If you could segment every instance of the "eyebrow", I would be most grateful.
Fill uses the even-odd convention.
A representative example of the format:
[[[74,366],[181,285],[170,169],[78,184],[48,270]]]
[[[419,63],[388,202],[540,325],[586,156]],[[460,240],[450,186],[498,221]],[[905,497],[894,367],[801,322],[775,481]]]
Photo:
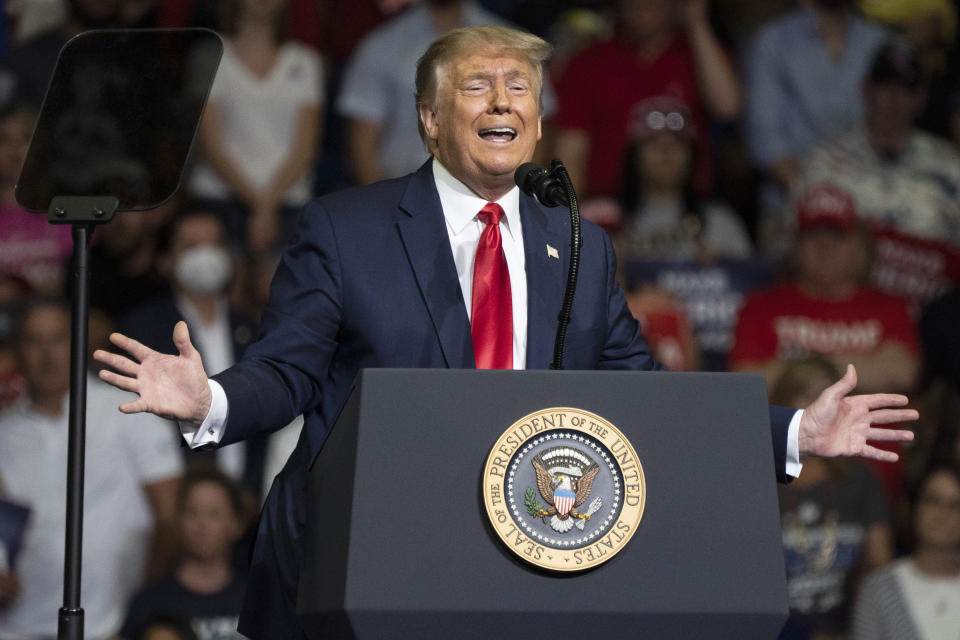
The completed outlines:
[[[479,79],[486,80],[490,80],[496,77],[497,74],[482,70],[465,76],[462,81],[467,82]],[[530,76],[522,70],[516,69],[505,72],[505,80],[512,80],[521,79],[530,82]]]

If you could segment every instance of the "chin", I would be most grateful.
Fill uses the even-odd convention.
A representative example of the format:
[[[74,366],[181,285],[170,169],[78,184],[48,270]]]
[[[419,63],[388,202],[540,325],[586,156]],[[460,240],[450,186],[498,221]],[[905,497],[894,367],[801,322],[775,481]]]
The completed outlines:
[[[489,174],[496,175],[512,174],[519,166],[525,162],[525,158],[512,154],[508,157],[501,157],[493,159],[485,164],[484,168]]]

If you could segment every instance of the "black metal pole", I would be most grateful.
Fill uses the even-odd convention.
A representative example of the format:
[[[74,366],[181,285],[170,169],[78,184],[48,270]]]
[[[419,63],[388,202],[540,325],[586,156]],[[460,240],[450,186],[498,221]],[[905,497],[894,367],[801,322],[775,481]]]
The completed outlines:
[[[570,258],[566,288],[563,303],[558,318],[558,326],[555,339],[554,358],[549,368],[555,370],[563,370],[563,355],[567,330],[571,317],[572,309],[578,276],[582,241],[582,235],[578,202],[572,182],[564,165],[558,160],[552,160],[551,173],[558,176],[567,194],[571,223]]]
[[[93,225],[77,224],[72,227],[74,249],[73,258],[73,285],[71,331],[71,370],[69,420],[65,551],[63,606],[59,611],[58,634],[59,640],[83,640],[84,613],[81,607],[81,574],[85,448],[86,384],[87,364],[89,287],[90,282],[89,261],[89,243],[92,233]]]

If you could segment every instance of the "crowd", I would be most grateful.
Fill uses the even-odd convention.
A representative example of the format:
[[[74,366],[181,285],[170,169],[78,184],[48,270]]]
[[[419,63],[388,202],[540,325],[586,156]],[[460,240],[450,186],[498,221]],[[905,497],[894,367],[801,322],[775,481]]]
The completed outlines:
[[[414,171],[428,156],[418,136],[412,77],[417,58],[435,37],[459,25],[517,24],[553,42],[538,160],[563,159],[577,188],[583,215],[604,227],[617,247],[622,285],[657,357],[674,369],[762,372],[774,403],[803,407],[853,362],[861,390],[906,392],[922,412],[916,435],[895,465],[807,459],[799,479],[779,489],[791,617],[782,638],[955,638],[960,625],[960,159],[960,2],[953,0],[209,0],[36,0],[6,3],[0,26],[0,524],[28,513],[20,534],[0,535],[0,640],[53,637],[60,605],[69,356],[68,281],[70,232],[20,208],[14,190],[57,53],[71,37],[88,29],[203,26],[219,31],[226,45],[180,193],[149,212],[123,212],[93,235],[91,347],[103,347],[114,328],[157,350],[173,352],[172,326],[184,319],[211,375],[232,365],[254,338],[272,273],[304,203],[317,195]],[[180,447],[177,426],[149,416],[121,417],[116,392],[89,378],[84,604],[88,637],[232,639],[243,590],[246,537],[266,490],[299,436],[298,422],[271,436],[202,453]]]

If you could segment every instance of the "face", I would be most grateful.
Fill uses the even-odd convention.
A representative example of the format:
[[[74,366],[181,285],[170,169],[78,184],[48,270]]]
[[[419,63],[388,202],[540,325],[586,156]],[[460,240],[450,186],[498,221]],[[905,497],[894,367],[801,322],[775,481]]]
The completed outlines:
[[[868,83],[864,89],[867,114],[867,123],[870,128],[883,128],[887,130],[907,131],[911,129],[924,104],[924,94],[921,90],[913,89],[894,83]]]
[[[110,255],[118,257],[128,256],[142,249],[143,242],[148,229],[146,216],[141,212],[118,212],[111,223],[103,226],[97,230],[97,242],[105,248]]]
[[[180,523],[184,549],[187,554],[197,559],[212,560],[229,558],[231,546],[240,535],[240,521],[232,509],[230,499],[225,488],[214,482],[198,482],[191,488],[184,504]]]
[[[622,0],[621,9],[621,20],[623,27],[627,33],[636,39],[641,40],[647,39],[663,33],[668,32],[672,29],[673,11],[671,4],[668,0]]]
[[[149,625],[147,629],[143,631],[140,640],[183,640],[181,633],[173,626],[167,623],[161,622],[154,622]]]
[[[69,390],[70,376],[69,368],[70,360],[70,318],[65,310],[55,306],[41,306],[30,311],[24,320],[19,345],[20,362],[23,374],[33,395],[48,395],[65,393]]]
[[[946,471],[941,471],[930,476],[918,495],[915,516],[916,537],[918,545],[932,546],[960,550],[960,485],[954,475]]]
[[[538,104],[539,91],[534,70],[526,60],[507,51],[492,50],[454,59],[442,67],[438,73],[436,98],[433,107],[421,106],[420,116],[435,156],[450,173],[482,197],[493,200],[500,197],[513,186],[513,174],[518,166],[531,160],[537,142],[541,136],[541,123]]]
[[[927,12],[907,20],[903,27],[906,36],[920,51],[939,48],[945,46],[943,21],[941,15],[935,11]]]
[[[28,149],[32,127],[32,119],[24,115],[12,115],[0,122],[0,180],[5,184],[14,184],[18,178]]]
[[[863,237],[858,230],[842,230],[824,227],[804,231],[799,234],[796,241],[796,263],[799,279],[815,285],[829,285],[855,283],[859,281],[867,260]]]
[[[671,189],[682,189],[689,173],[691,158],[691,153],[689,145],[676,135],[668,132],[661,132],[654,135],[638,146],[638,161],[645,181],[648,186]]]
[[[254,18],[267,19],[272,18],[275,14],[286,6],[286,0],[243,0],[241,10],[244,15],[250,18]]]
[[[190,216],[179,222],[174,234],[169,248],[170,266],[174,263],[179,256],[189,249],[203,245],[211,245],[219,247],[226,247],[226,241],[224,229],[220,221],[212,215],[201,215],[199,216]]]

